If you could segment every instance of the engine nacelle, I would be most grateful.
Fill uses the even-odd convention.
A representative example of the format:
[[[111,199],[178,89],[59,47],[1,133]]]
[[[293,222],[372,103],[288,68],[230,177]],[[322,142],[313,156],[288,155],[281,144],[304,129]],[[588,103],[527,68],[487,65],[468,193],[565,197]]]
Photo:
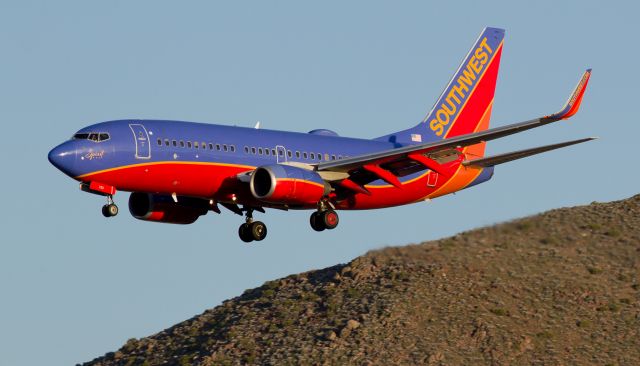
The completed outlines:
[[[320,201],[321,198],[330,192],[331,188],[316,172],[292,166],[279,164],[258,167],[251,175],[250,186],[251,192],[256,199],[266,202],[287,204],[294,205],[313,205]]]
[[[202,199],[187,197],[178,197],[178,202],[175,202],[171,196],[134,192],[129,196],[129,210],[132,216],[140,220],[167,223],[180,224],[190,224],[194,222],[201,216],[206,214],[209,210],[208,201]]]

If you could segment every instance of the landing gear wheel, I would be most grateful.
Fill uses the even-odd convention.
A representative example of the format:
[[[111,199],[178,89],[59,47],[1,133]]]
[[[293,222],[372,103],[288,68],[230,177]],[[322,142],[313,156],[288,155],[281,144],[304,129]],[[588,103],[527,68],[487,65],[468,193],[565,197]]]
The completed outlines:
[[[337,227],[339,223],[339,219],[338,215],[335,211],[331,210],[328,210],[321,213],[322,222],[325,228],[331,230]]]
[[[102,212],[103,216],[108,217],[112,217],[117,215],[119,210],[118,211],[118,207],[113,203],[109,203],[111,204],[107,204],[102,207]]]
[[[310,217],[310,224],[313,229],[314,230],[319,232],[325,230],[326,228],[322,220],[320,212],[313,212]]]
[[[247,243],[252,242],[254,239],[250,230],[250,228],[251,224],[247,223],[241,224],[238,230],[239,236],[241,240]]]
[[[253,239],[257,241],[261,241],[262,240],[266,237],[267,233],[267,228],[265,224],[259,221],[256,221],[250,224],[250,232]]]

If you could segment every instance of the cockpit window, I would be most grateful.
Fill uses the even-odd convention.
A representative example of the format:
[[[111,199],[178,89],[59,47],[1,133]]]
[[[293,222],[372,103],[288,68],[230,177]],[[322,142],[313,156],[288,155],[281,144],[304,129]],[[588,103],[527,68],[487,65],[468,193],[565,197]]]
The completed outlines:
[[[107,133],[101,133],[91,132],[89,133],[78,133],[73,136],[73,139],[80,140],[90,140],[96,142],[100,142],[105,141],[110,139],[110,135]]]

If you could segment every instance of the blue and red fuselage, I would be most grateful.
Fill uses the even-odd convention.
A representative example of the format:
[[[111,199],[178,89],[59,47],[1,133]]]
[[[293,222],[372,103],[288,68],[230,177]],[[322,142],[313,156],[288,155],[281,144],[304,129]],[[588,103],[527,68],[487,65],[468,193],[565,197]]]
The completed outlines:
[[[277,204],[260,202],[251,194],[247,183],[238,179],[242,173],[250,172],[258,167],[276,164],[313,166],[323,162],[387,150],[403,146],[396,142],[341,137],[328,130],[315,130],[308,133],[300,133],[189,122],[154,120],[120,120],[95,124],[79,130],[72,138],[53,149],[48,157],[55,166],[74,179],[84,183],[98,182],[124,191],[186,196],[256,206],[277,207]],[[428,198],[452,177],[439,177],[433,172],[420,171],[400,178],[404,188],[399,189],[382,180],[377,180],[366,184],[369,194],[355,194],[347,200],[336,202],[336,207],[342,209],[372,209],[406,204]],[[466,183],[465,187],[490,179],[493,169],[485,169]],[[294,205],[287,208],[316,208],[317,201]],[[453,175],[459,161],[449,164]]]

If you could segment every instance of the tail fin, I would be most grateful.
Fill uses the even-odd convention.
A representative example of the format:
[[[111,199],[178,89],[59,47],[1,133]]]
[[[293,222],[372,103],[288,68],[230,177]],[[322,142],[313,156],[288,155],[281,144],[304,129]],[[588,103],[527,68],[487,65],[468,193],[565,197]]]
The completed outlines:
[[[408,144],[434,141],[459,135],[481,131],[488,128],[505,31],[501,29],[488,27],[484,29],[475,43],[466,56],[434,106],[421,123],[412,128],[377,138],[377,140],[391,141],[400,144]]]

